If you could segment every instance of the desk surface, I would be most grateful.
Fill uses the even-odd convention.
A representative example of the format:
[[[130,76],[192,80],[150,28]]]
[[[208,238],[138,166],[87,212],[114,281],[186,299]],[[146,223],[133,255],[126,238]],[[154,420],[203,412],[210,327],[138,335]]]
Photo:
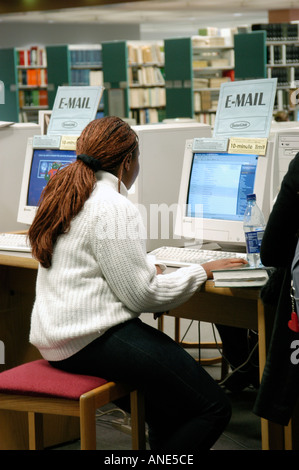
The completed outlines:
[[[0,250],[0,265],[12,266],[36,269],[38,268],[38,263],[36,260],[32,258],[31,253],[25,252],[13,252]]]
[[[207,293],[211,293],[216,294],[255,300],[258,299],[260,290],[261,289],[253,287],[247,288],[231,288],[215,287],[213,280],[209,280],[203,285],[201,290]],[[36,269],[38,268],[38,262],[32,258],[31,254],[26,252],[12,252],[0,250],[0,265],[12,266]]]

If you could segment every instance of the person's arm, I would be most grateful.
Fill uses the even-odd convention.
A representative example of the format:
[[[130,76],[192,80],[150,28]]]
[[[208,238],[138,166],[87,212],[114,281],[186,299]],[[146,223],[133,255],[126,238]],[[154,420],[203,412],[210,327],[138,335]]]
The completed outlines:
[[[145,240],[142,240],[143,233],[143,225],[140,214],[134,205],[124,202],[119,206],[107,203],[100,205],[94,226],[94,238],[93,243],[95,255],[104,276],[111,289],[119,300],[131,310],[139,313],[144,312],[154,312],[161,311],[161,305],[167,310],[187,300],[207,278],[205,270],[201,267],[185,268],[166,275],[157,275],[156,267],[154,263],[148,260],[144,246]]]
[[[299,227],[299,152],[289,165],[289,168],[282,182],[280,191],[268,220],[262,242],[261,249],[261,257],[262,263],[266,266],[281,267],[285,267],[289,265],[293,257],[297,241],[297,235]]]
[[[140,214],[134,206],[129,204],[124,207],[116,208],[108,205],[101,207],[94,228],[94,239],[93,244],[96,256],[103,274],[108,284],[119,300],[131,310],[139,313],[144,312],[160,312],[162,307],[166,310],[176,307],[189,299],[193,294],[211,275],[210,270],[219,267],[230,266],[235,263],[224,259],[218,262],[206,263],[205,268],[200,265],[186,268],[182,268],[168,274],[158,274],[154,262],[149,261],[145,251],[143,241],[140,236],[142,223]]]

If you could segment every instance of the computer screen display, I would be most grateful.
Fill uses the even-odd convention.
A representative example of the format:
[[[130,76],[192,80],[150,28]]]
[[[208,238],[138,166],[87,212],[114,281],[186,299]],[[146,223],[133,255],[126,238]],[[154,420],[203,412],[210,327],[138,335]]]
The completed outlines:
[[[191,169],[187,201],[187,215],[190,217],[199,217],[199,209],[202,214],[203,218],[242,221],[246,205],[246,196],[253,192],[255,180],[258,157],[257,155],[231,154],[222,153],[194,153]]]
[[[48,181],[54,176],[57,171],[75,161],[76,157],[75,151],[68,150],[46,149],[34,149],[29,180],[27,199],[27,206],[37,206],[42,192]]]
[[[270,191],[272,176],[273,142],[268,141],[266,154],[262,155],[221,152],[200,152],[193,148],[193,140],[186,140],[184,156],[175,224],[175,235],[181,240],[181,244],[188,243],[193,240],[199,245],[206,242],[215,242],[225,248],[229,246],[245,246],[245,240],[243,226],[243,220],[247,199],[247,194],[256,193],[257,203],[263,212],[266,222],[270,212]]]
[[[76,160],[76,152],[73,150],[51,149],[42,149],[33,147],[33,138],[28,138],[23,174],[20,194],[17,221],[30,226],[35,216],[42,192],[48,182],[56,173],[60,169],[68,165]]]

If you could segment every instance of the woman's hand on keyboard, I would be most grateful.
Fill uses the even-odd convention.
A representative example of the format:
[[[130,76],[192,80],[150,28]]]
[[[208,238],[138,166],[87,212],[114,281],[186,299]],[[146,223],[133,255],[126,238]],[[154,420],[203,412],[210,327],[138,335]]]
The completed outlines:
[[[202,266],[205,270],[207,274],[208,279],[212,279],[213,275],[212,271],[218,269],[225,269],[238,268],[244,265],[248,264],[248,263],[245,259],[241,258],[226,258],[218,260],[212,261],[202,264]]]

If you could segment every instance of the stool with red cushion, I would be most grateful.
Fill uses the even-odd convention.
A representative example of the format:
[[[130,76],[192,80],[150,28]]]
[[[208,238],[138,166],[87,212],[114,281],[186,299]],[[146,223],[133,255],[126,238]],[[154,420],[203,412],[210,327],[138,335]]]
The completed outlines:
[[[108,382],[104,379],[92,376],[72,374],[55,369],[45,360],[41,359],[18,366],[0,373],[0,410],[24,411],[28,413],[29,449],[43,449],[43,414],[51,414],[71,416],[76,416],[80,418],[80,428],[81,450],[96,450],[96,428],[95,413],[97,409],[130,393],[131,401],[132,449],[145,449],[145,431],[144,412],[142,395],[134,387],[127,384]]]

